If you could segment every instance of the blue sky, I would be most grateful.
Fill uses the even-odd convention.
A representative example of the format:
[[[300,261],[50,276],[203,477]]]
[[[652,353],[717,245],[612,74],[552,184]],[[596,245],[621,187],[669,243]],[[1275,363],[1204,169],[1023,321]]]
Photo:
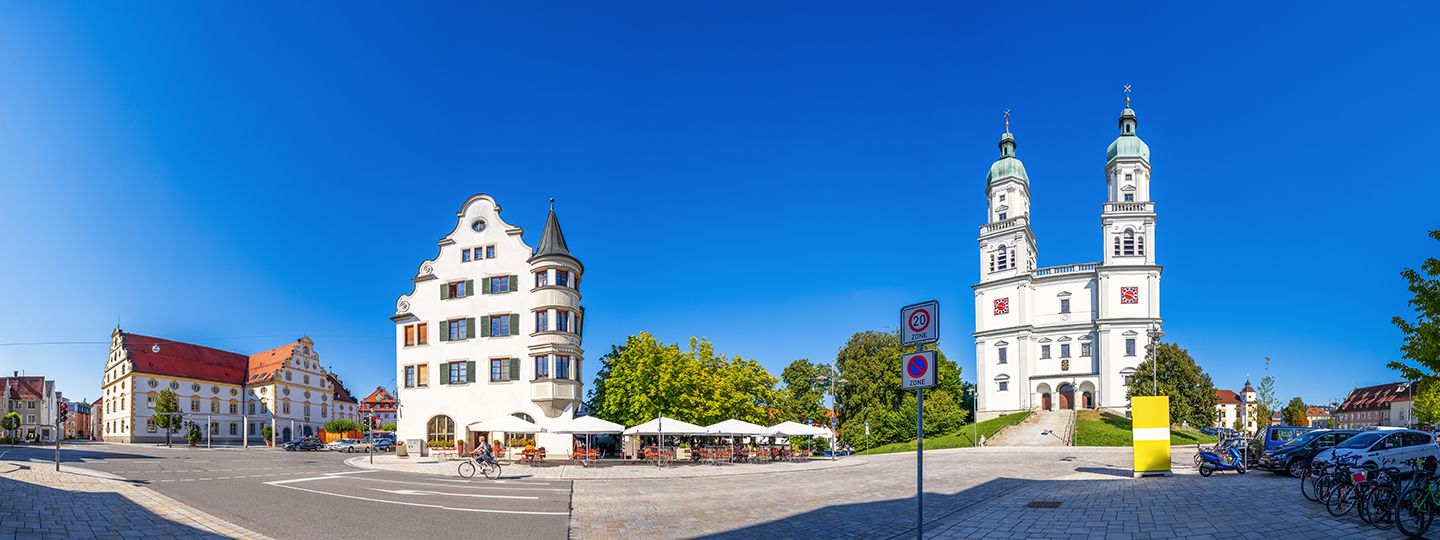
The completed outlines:
[[[469,194],[493,195],[534,245],[553,196],[571,249],[586,263],[587,356],[597,358],[635,332],[648,331],[668,342],[706,336],[724,353],[757,359],[776,375],[795,358],[829,361],[852,332],[896,326],[899,306],[932,297],[942,302],[942,347],[973,379],[973,284],[978,278],[974,238],[985,217],[983,189],[1007,108],[1031,182],[1041,267],[1100,260],[1104,161],[1128,83],[1153,162],[1165,329],[1226,389],[1259,378],[1267,355],[1282,398],[1322,402],[1358,386],[1391,381],[1401,336],[1388,320],[1411,313],[1401,271],[1440,251],[1424,231],[1440,228],[1434,154],[1440,117],[1433,3],[1380,9],[1341,3],[1306,4],[1302,10],[1262,5],[931,3],[596,3],[82,4],[10,2],[0,6],[0,277],[8,309],[0,313],[0,343],[107,340],[118,319],[125,330],[254,354],[306,334],[353,391],[363,394],[394,379],[393,305]],[[98,396],[104,345],[0,346],[0,370],[52,376],[70,398]]]

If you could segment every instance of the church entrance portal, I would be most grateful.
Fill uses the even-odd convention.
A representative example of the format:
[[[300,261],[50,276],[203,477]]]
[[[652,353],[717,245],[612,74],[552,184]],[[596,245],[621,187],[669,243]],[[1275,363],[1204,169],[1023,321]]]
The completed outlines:
[[[1093,396],[1091,392],[1083,392],[1082,395],[1082,408],[1087,409],[1094,409]]]
[[[1041,397],[1042,405],[1042,409],[1048,411],[1052,410],[1051,405],[1051,397],[1050,393],[1043,393]]]
[[[1073,409],[1075,404],[1074,387],[1068,383],[1059,387],[1059,409]]]

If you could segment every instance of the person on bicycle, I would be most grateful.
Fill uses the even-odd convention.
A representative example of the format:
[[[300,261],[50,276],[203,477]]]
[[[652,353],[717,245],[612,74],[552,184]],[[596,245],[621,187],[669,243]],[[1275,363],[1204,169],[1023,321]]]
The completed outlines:
[[[496,459],[492,456],[493,449],[488,440],[482,438],[479,445],[475,448],[474,452],[478,460],[484,463],[497,463]]]

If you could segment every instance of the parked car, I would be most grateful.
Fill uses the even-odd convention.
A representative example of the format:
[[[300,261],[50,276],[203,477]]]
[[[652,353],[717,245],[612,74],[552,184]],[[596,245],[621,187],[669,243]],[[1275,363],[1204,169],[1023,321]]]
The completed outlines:
[[[1323,428],[1316,428],[1292,426],[1268,426],[1256,435],[1256,440],[1263,440],[1263,448],[1256,448],[1257,451],[1262,453],[1281,446],[1301,435],[1308,432],[1319,430]]]
[[[1333,462],[1338,456],[1353,455],[1359,456],[1358,465],[1366,468],[1397,467],[1403,472],[1410,472],[1412,468],[1404,463],[1413,458],[1435,457],[1440,460],[1440,446],[1436,445],[1434,436],[1426,432],[1414,430],[1374,430],[1361,432],[1332,448],[1318,453],[1312,460],[1319,462]]]
[[[365,440],[353,440],[352,443],[342,448],[341,451],[348,452],[369,452],[373,443]]]
[[[390,452],[394,450],[395,442],[389,439],[379,439],[373,443],[374,450],[377,452]]]
[[[1199,430],[1203,435],[1216,436],[1220,433],[1220,430],[1213,428],[1202,428]]]
[[[347,438],[345,439],[339,439],[327,445],[328,449],[336,451],[344,451],[358,441],[358,439],[351,439]]]
[[[1317,454],[1344,442],[1361,432],[1357,430],[1316,430],[1303,433],[1285,444],[1265,452],[1259,457],[1256,468],[1267,470],[1279,474],[1284,473],[1298,478]]]
[[[290,441],[282,444],[282,448],[288,451],[311,451],[324,449],[325,445],[318,438],[312,437],[306,437],[299,439]]]

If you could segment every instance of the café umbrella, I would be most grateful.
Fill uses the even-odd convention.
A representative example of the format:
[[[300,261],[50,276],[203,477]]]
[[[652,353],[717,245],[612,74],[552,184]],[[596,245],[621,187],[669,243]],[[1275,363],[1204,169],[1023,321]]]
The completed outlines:
[[[550,433],[567,434],[581,434],[586,435],[586,446],[591,447],[590,435],[620,433],[625,430],[623,425],[611,422],[592,416],[582,416],[566,422],[561,423],[548,430]]]

